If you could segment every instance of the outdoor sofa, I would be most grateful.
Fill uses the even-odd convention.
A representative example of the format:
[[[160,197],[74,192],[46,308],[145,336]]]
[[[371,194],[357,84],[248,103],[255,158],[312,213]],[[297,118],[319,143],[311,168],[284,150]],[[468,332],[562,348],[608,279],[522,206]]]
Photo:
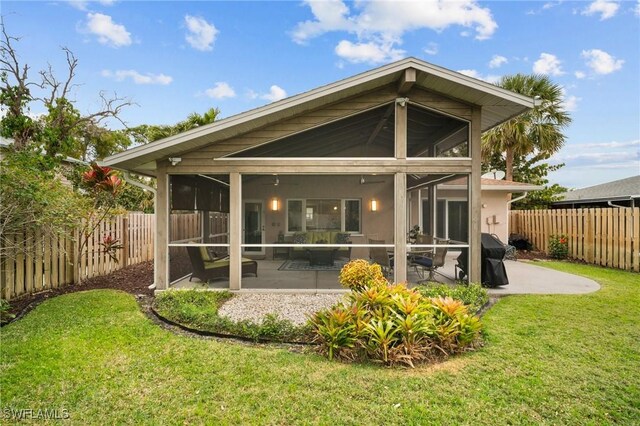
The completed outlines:
[[[217,257],[212,257],[209,253],[206,247],[187,247],[188,254],[192,265],[193,271],[189,279],[190,282],[193,278],[197,278],[201,281],[205,282],[216,279],[229,279],[229,265],[230,261],[229,256]],[[255,275],[257,278],[257,262],[251,259],[242,258],[242,275]]]

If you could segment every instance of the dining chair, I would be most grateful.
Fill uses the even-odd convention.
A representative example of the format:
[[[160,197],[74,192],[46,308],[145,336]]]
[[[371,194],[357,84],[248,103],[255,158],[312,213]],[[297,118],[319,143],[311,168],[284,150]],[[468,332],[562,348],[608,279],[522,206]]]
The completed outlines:
[[[385,247],[369,247],[369,256],[371,261],[381,266],[383,274],[386,278],[390,277],[393,271],[394,263],[393,256],[389,255]],[[369,239],[369,244],[385,244],[384,240]]]

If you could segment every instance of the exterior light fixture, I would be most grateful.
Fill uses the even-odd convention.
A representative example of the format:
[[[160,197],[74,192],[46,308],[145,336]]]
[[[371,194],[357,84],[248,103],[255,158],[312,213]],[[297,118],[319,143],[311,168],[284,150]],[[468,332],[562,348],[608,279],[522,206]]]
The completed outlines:
[[[278,211],[279,209],[279,201],[275,196],[271,201],[271,210],[274,211]]]
[[[373,212],[377,212],[378,210],[378,201],[375,199],[371,199],[370,204],[370,210]]]

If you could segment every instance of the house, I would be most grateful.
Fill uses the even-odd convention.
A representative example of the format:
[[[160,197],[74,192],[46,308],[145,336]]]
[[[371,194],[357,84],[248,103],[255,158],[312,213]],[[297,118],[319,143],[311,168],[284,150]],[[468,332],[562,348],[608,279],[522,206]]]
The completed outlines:
[[[466,184],[463,178],[437,185],[437,201],[435,206],[431,206],[426,191],[422,191],[417,195],[409,194],[411,200],[416,199],[421,201],[418,203],[411,202],[411,216],[419,218],[408,222],[418,224],[425,233],[441,236],[448,239],[457,241],[466,240],[468,214]],[[495,234],[503,242],[507,243],[509,232],[509,207],[511,203],[525,197],[530,191],[541,190],[543,186],[497,179],[481,178],[481,224],[480,228],[483,233]],[[430,212],[435,208],[435,230],[431,228]],[[523,194],[513,198],[512,194]]]
[[[451,251],[470,250],[468,269],[471,281],[480,280],[480,234],[482,230],[481,133],[532,108],[535,100],[410,57],[183,133],[109,157],[103,162],[107,166],[157,178],[155,282],[158,290],[187,283],[195,263],[208,259],[209,268],[220,268],[215,286],[233,290],[262,288],[289,289],[305,287],[314,290],[336,287],[339,268],[348,258],[368,258],[370,250],[385,247],[397,259],[406,259],[409,251],[445,246]],[[412,225],[426,221],[418,218],[423,199],[432,200],[428,220],[430,232],[440,239],[429,245],[411,244],[406,237]],[[396,282],[413,281],[411,268],[404,262],[394,262],[393,278]],[[446,214],[456,222],[456,230],[448,229],[448,235],[438,235],[438,217]],[[441,192],[454,181],[457,198],[447,198],[446,213],[440,208]]]
[[[640,175],[636,175],[631,177],[571,191],[561,194],[562,199],[553,203],[552,207],[557,209],[576,208],[619,207],[635,207],[640,206]]]

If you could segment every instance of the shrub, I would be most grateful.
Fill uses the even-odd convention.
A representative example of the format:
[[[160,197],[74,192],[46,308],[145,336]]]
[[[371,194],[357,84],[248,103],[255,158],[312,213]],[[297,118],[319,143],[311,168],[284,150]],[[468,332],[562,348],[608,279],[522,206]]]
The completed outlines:
[[[10,304],[7,300],[3,299],[0,299],[0,322],[4,322],[12,319],[16,316],[8,312],[12,309],[11,308]]]
[[[488,292],[479,284],[472,283],[467,285],[458,285],[452,286],[445,284],[429,284],[417,287],[416,289],[423,297],[448,297],[462,301],[468,308],[470,312],[477,313],[489,300]]]
[[[367,261],[363,259],[357,259],[346,264],[342,269],[339,275],[339,281],[341,285],[352,290],[359,290],[366,286],[387,283],[382,272],[380,265],[376,264],[371,264]]]
[[[429,298],[403,284],[389,284],[385,280],[371,279],[362,261],[354,261],[344,267],[348,271],[358,271],[358,274],[349,275],[349,286],[352,290],[341,303],[310,316],[309,324],[312,328],[314,339],[329,359],[358,360],[371,360],[388,364],[404,364],[413,367],[415,363],[433,357],[457,353],[473,346],[480,336],[481,324],[478,318],[470,314],[463,301],[445,297]],[[367,283],[358,282],[353,278],[358,275]]]
[[[563,259],[567,258],[568,254],[568,238],[564,235],[560,235],[554,234],[549,237],[549,254],[552,258],[559,259]]]

